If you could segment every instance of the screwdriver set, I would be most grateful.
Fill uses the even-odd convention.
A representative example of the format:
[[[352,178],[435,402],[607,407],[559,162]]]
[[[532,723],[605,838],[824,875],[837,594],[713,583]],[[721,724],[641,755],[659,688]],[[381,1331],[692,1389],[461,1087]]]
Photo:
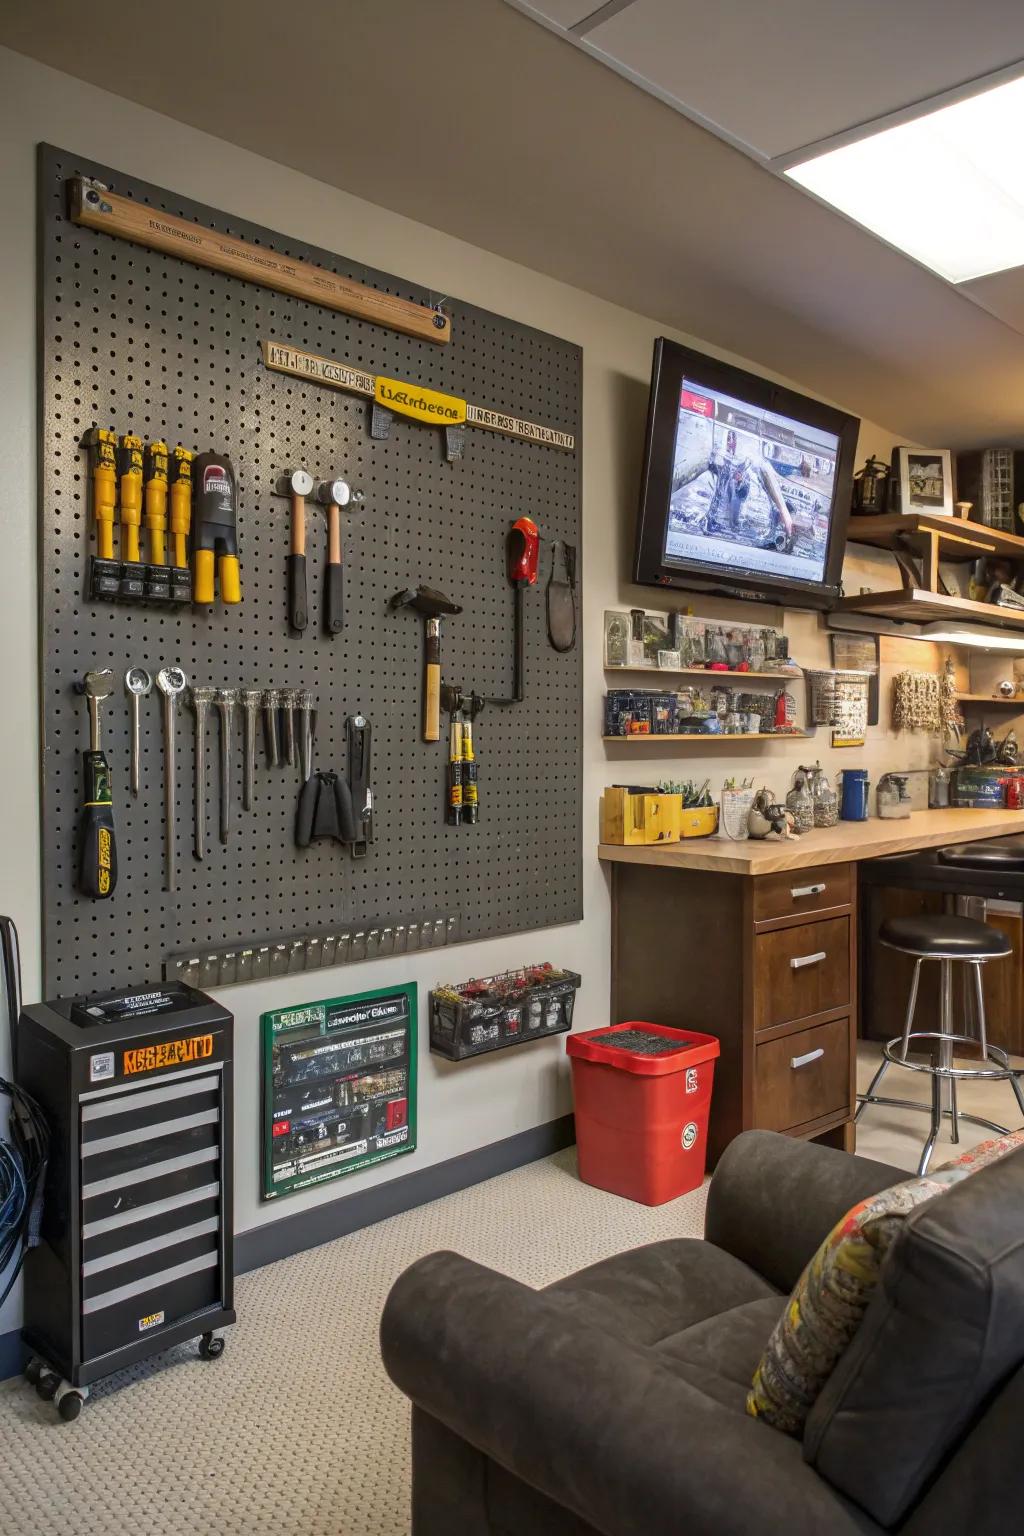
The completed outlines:
[[[215,561],[222,603],[232,605],[242,601],[238,556],[235,476],[230,460],[211,451],[197,455],[178,444],[171,454],[162,439],[145,444],[136,436],[94,426],[85,433],[81,442],[89,457],[96,553],[90,560],[87,593],[92,600],[164,606],[214,603]],[[140,538],[144,520],[148,560],[142,561]],[[119,524],[118,556],[114,554],[115,515]],[[194,576],[189,567],[189,542],[194,558]]]

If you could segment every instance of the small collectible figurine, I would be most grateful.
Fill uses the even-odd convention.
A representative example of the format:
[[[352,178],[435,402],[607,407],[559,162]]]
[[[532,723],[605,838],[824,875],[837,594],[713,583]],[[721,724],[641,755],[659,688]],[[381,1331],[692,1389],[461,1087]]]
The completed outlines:
[[[796,835],[796,819],[786,806],[778,803],[773,792],[763,787],[756,796],[749,815],[749,834],[751,838],[766,838],[773,836],[781,840],[789,839]]]

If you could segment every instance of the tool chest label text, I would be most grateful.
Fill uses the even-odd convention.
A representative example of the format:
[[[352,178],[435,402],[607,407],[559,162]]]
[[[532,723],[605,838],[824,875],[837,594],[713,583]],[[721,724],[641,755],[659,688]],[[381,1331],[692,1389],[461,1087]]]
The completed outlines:
[[[213,1033],[126,1050],[123,1054],[123,1071],[126,1076],[205,1060],[212,1056],[214,1044]]]

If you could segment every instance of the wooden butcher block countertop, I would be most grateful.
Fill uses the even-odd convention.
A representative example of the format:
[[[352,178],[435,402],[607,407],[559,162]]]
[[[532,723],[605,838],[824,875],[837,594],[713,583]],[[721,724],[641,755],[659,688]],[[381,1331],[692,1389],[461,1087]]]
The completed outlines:
[[[944,809],[914,812],[908,819],[882,820],[874,817],[864,822],[839,821],[832,829],[815,829],[793,840],[750,840],[735,842],[719,838],[689,839],[673,844],[630,846],[599,844],[599,857],[604,861],[745,875],[758,875],[825,864],[849,862],[967,841],[1024,834],[1024,811],[1001,811],[978,809]]]

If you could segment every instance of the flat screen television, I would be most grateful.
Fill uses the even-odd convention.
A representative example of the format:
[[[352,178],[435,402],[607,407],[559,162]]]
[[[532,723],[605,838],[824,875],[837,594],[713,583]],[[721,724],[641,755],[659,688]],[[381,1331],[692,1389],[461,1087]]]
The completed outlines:
[[[656,340],[635,550],[634,579],[640,584],[703,590],[760,600],[827,609],[838,599],[859,423],[854,417],[748,372],[662,338]]]

